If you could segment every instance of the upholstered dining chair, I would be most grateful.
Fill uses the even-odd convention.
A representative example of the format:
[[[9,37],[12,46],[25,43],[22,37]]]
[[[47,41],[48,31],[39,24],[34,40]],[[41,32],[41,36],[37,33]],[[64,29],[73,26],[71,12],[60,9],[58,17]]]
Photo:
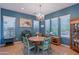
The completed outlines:
[[[39,47],[40,50],[41,48],[43,55],[45,50],[46,52],[47,50],[47,54],[50,48],[51,41],[51,37],[46,37],[42,43]]]
[[[29,56],[31,49],[35,48],[36,47],[32,44],[33,43],[29,41],[27,37],[23,37],[23,39],[24,47],[28,49],[26,50],[29,52],[27,52]]]

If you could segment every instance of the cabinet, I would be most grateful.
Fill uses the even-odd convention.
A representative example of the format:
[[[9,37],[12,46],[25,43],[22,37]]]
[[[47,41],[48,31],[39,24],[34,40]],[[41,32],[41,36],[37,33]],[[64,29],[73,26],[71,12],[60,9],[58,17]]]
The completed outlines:
[[[52,36],[51,39],[52,40],[51,43],[56,45],[60,45],[60,38],[55,36]]]
[[[70,48],[71,48],[79,52],[79,18],[75,18],[77,19],[72,19],[70,22]]]

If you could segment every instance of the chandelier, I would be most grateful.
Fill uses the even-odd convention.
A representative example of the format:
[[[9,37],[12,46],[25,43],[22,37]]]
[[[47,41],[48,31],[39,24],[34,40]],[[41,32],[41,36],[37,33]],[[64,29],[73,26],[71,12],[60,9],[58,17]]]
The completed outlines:
[[[40,12],[36,14],[36,19],[40,21],[44,20],[44,16],[41,12],[41,9],[42,5],[39,5],[40,9]]]

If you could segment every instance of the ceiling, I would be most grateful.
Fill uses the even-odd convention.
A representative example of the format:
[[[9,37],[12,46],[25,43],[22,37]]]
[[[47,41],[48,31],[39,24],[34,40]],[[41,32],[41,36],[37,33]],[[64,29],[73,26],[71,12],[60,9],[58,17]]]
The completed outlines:
[[[51,13],[65,8],[71,6],[75,4],[76,3],[0,3],[0,7],[3,8],[11,10],[20,12],[29,14],[34,15],[40,12],[40,5],[42,5],[41,8],[41,13],[45,15]]]

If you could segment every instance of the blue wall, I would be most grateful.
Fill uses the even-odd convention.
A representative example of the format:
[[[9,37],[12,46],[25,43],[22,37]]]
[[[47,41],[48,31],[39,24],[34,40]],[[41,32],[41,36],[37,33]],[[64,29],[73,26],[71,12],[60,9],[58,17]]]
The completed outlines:
[[[45,16],[45,19],[50,19],[56,17],[63,16],[64,15],[71,14],[71,18],[74,18],[79,17],[79,4],[74,4],[76,5],[73,5],[69,7],[58,11],[53,13],[51,13]]]
[[[1,43],[1,7],[0,9],[0,45]]]
[[[75,4],[75,5],[69,7],[55,12],[53,13],[51,13],[45,16],[45,19],[50,19],[56,17],[63,16],[69,14],[71,14],[71,18],[74,18],[79,17],[79,4]],[[69,45],[70,43],[70,39],[66,38],[61,38],[61,42],[62,44],[66,44]],[[61,27],[59,24],[59,31],[60,31],[60,27]],[[60,22],[60,20],[58,21]],[[60,32],[58,33],[60,34]],[[60,24],[61,24],[62,23],[60,23]]]
[[[0,12],[0,16],[6,15],[6,16],[12,16],[12,17],[16,17],[16,36],[17,38],[20,38],[20,33],[21,33],[21,31],[23,31],[24,29],[29,29],[30,30],[34,28],[22,28],[19,26],[19,21],[22,16],[22,18],[32,19],[32,20],[35,20],[36,18],[35,16],[32,15],[24,14],[24,13],[19,13],[19,12],[11,11],[11,10],[4,9],[2,8],[0,9],[1,12]],[[45,19],[50,19],[55,17],[63,16],[63,15],[71,14],[71,18],[76,18],[76,17],[79,17],[79,4],[73,5],[73,6],[63,9],[53,13],[50,13],[51,14],[45,15]],[[45,33],[44,29],[45,30],[45,27],[41,28],[41,25],[44,25],[45,24],[44,21],[43,22],[40,22],[40,31],[41,33]],[[61,41],[62,41],[63,44],[68,44],[69,45],[69,39],[63,38]],[[2,42],[2,43],[4,43],[4,39],[3,39],[3,31],[0,31],[0,34],[2,34],[0,35],[1,37],[0,37],[2,41],[0,41],[0,43]],[[2,17],[0,18],[0,22],[2,22],[0,23],[1,26],[0,27],[1,30],[3,30],[3,28],[2,28],[3,24],[1,24],[1,23],[3,23],[3,18]],[[59,31],[60,31],[60,27],[59,27]],[[65,39],[67,40],[65,41]],[[60,21],[59,21],[60,22]],[[59,23],[60,24],[60,23]],[[33,31],[33,30],[32,30]],[[60,32],[59,32],[60,33]]]
[[[3,30],[3,18],[4,14],[6,16],[16,17],[16,38],[20,39],[21,30],[22,31],[26,29],[31,30],[34,28],[26,28],[20,27],[19,23],[20,19],[21,18],[32,19],[32,21],[36,19],[36,17],[32,15],[22,13],[18,12],[5,9],[1,8],[1,14],[0,12],[1,16],[2,22],[1,20],[2,24],[2,32],[1,30],[2,34],[1,32],[2,36],[1,40],[3,40],[2,43],[4,43]],[[1,23],[0,22],[0,24],[1,24]],[[0,40],[0,42],[1,42],[1,41]]]

